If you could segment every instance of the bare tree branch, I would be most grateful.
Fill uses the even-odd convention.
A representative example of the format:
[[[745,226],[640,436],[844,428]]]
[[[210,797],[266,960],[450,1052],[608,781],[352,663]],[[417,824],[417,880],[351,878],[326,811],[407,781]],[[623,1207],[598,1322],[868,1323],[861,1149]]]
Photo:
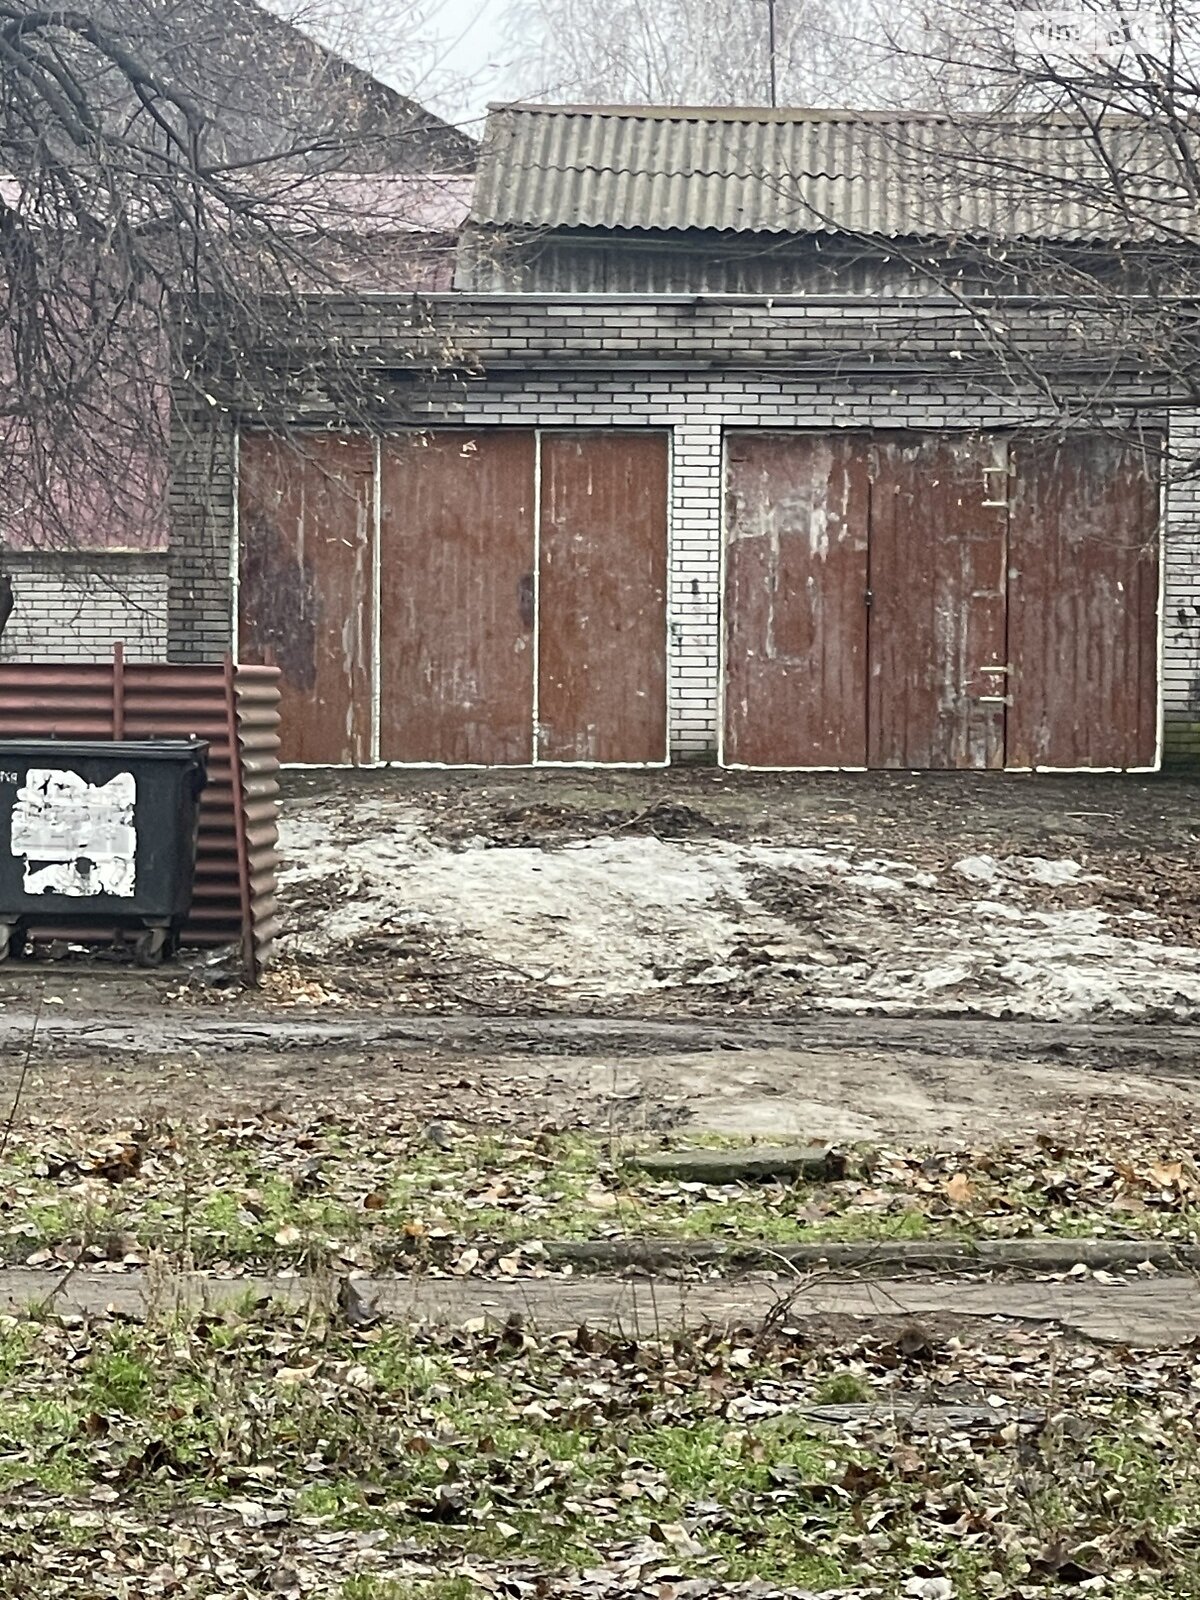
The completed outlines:
[[[136,546],[163,538],[171,388],[183,407],[283,418],[298,383],[312,383],[312,357],[289,357],[284,336],[299,338],[310,296],[351,296],[379,284],[374,261],[386,258],[395,288],[418,287],[432,251],[449,244],[423,221],[430,199],[408,176],[465,172],[473,158],[470,142],[419,107],[323,49],[251,0],[78,0],[69,5],[0,0],[0,541],[16,548],[72,548],[113,540]],[[377,406],[372,384],[328,343],[324,364],[351,426]]]

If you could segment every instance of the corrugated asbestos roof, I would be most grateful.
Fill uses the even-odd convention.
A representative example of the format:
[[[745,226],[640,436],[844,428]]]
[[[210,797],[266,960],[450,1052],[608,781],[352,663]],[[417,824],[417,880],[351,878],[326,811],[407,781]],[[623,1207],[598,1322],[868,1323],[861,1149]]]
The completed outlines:
[[[1105,123],[1101,143],[1079,122],[1061,117],[992,123],[980,118],[954,122],[929,114],[510,105],[490,109],[475,189],[471,220],[489,226],[657,230],[699,229],[786,234],[841,231],[885,237],[1112,238],[1143,234],[1151,200],[1156,231],[1200,232],[1195,205],[1171,178],[1171,162],[1156,130],[1137,121]],[[1114,185],[1108,157],[1134,199],[1123,215],[1113,201]]]

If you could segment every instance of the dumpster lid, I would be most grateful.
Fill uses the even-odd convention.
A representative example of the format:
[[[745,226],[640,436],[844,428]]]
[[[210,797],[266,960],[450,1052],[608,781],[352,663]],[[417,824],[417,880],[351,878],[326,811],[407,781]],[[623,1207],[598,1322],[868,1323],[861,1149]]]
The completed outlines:
[[[120,762],[153,760],[172,761],[203,758],[209,749],[208,740],[192,737],[113,741],[53,739],[15,739],[0,740],[0,762],[6,759],[38,759],[52,762],[88,759],[108,759]]]

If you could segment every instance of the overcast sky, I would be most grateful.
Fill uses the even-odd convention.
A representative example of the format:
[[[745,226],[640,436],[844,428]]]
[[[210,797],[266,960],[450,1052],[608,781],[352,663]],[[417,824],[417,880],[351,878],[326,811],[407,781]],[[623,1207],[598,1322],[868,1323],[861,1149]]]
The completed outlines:
[[[521,91],[514,81],[511,64],[505,61],[504,15],[507,0],[441,0],[439,30],[447,41],[444,68],[454,87],[450,91],[451,97],[463,101],[459,114],[480,114],[488,100]]]
[[[395,86],[460,124],[481,118],[489,100],[532,92],[534,86],[521,81],[507,57],[513,53],[505,28],[508,0],[266,0],[267,4]]]

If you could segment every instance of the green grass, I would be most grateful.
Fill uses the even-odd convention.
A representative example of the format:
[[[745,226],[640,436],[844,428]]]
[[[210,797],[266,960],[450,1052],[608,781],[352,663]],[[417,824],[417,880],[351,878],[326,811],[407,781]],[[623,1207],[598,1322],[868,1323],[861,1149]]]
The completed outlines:
[[[1126,1573],[1105,1594],[1199,1598],[1200,1462],[1196,1401],[1186,1352],[1144,1368],[1112,1358],[1097,1384],[1095,1361],[1070,1359],[1057,1377],[1053,1339],[1033,1360],[1024,1342],[1011,1369],[995,1363],[996,1338],[983,1345],[978,1372],[1012,1400],[1036,1403],[1052,1420],[1018,1438],[991,1429],[970,1442],[942,1434],[906,1444],[887,1424],[846,1435],[804,1422],[803,1406],[891,1396],[896,1369],[856,1348],[760,1343],[746,1352],[708,1333],[667,1346],[594,1337],[586,1346],[566,1337],[521,1349],[499,1336],[431,1335],[385,1326],[358,1337],[259,1306],[220,1317],[169,1318],[146,1324],[0,1319],[0,1493],[23,1505],[31,1490],[57,1498],[37,1526],[42,1550],[83,1539],[93,1495],[102,1492],[125,1528],[188,1529],[195,1508],[262,1498],[295,1531],[379,1530],[443,1577],[339,1574],[340,1600],[461,1600],[457,1563],[525,1561],[548,1573],[596,1565],[629,1540],[658,1540],[678,1570],[816,1589],[872,1584],[892,1594],[915,1569],[944,1572],[965,1595],[994,1570],[1009,1587],[1038,1582],[1044,1551],[1097,1545],[1108,1568]],[[0,1525],[0,1567],[26,1549],[23,1532]],[[764,1419],[732,1401],[767,1395],[785,1406]],[[925,1369],[903,1380],[924,1388],[932,1379]]]
[[[347,1580],[340,1590],[340,1600],[477,1600],[479,1588],[464,1577],[446,1577],[421,1580],[380,1578],[372,1576],[359,1576]]]
[[[826,1405],[858,1404],[871,1401],[872,1391],[868,1383],[859,1375],[849,1371],[841,1371],[830,1375],[814,1392],[814,1403]]]
[[[15,1149],[0,1169],[0,1248],[18,1262],[40,1247],[101,1257],[156,1250],[206,1266],[224,1263],[308,1266],[351,1249],[377,1267],[444,1263],[471,1243],[510,1249],[536,1241],[653,1237],[761,1242],[770,1245],[1040,1236],[1193,1237],[1200,1218],[1186,1189],[1167,1205],[1159,1193],[1117,1209],[1118,1188],[1089,1187],[1086,1151],[1080,1156],[1081,1177],[1066,1201],[1041,1183],[1036,1161],[999,1152],[992,1166],[972,1172],[970,1201],[955,1205],[916,1163],[843,1183],[698,1186],[653,1181],[623,1159],[619,1142],[575,1133],[506,1140],[487,1134],[458,1137],[448,1152],[411,1140],[398,1149],[353,1130],[332,1126],[279,1140],[161,1132],[165,1155],[120,1184],[107,1184],[57,1157],[48,1169],[35,1144]],[[303,1164],[313,1149],[319,1158],[317,1173],[305,1179]]]

